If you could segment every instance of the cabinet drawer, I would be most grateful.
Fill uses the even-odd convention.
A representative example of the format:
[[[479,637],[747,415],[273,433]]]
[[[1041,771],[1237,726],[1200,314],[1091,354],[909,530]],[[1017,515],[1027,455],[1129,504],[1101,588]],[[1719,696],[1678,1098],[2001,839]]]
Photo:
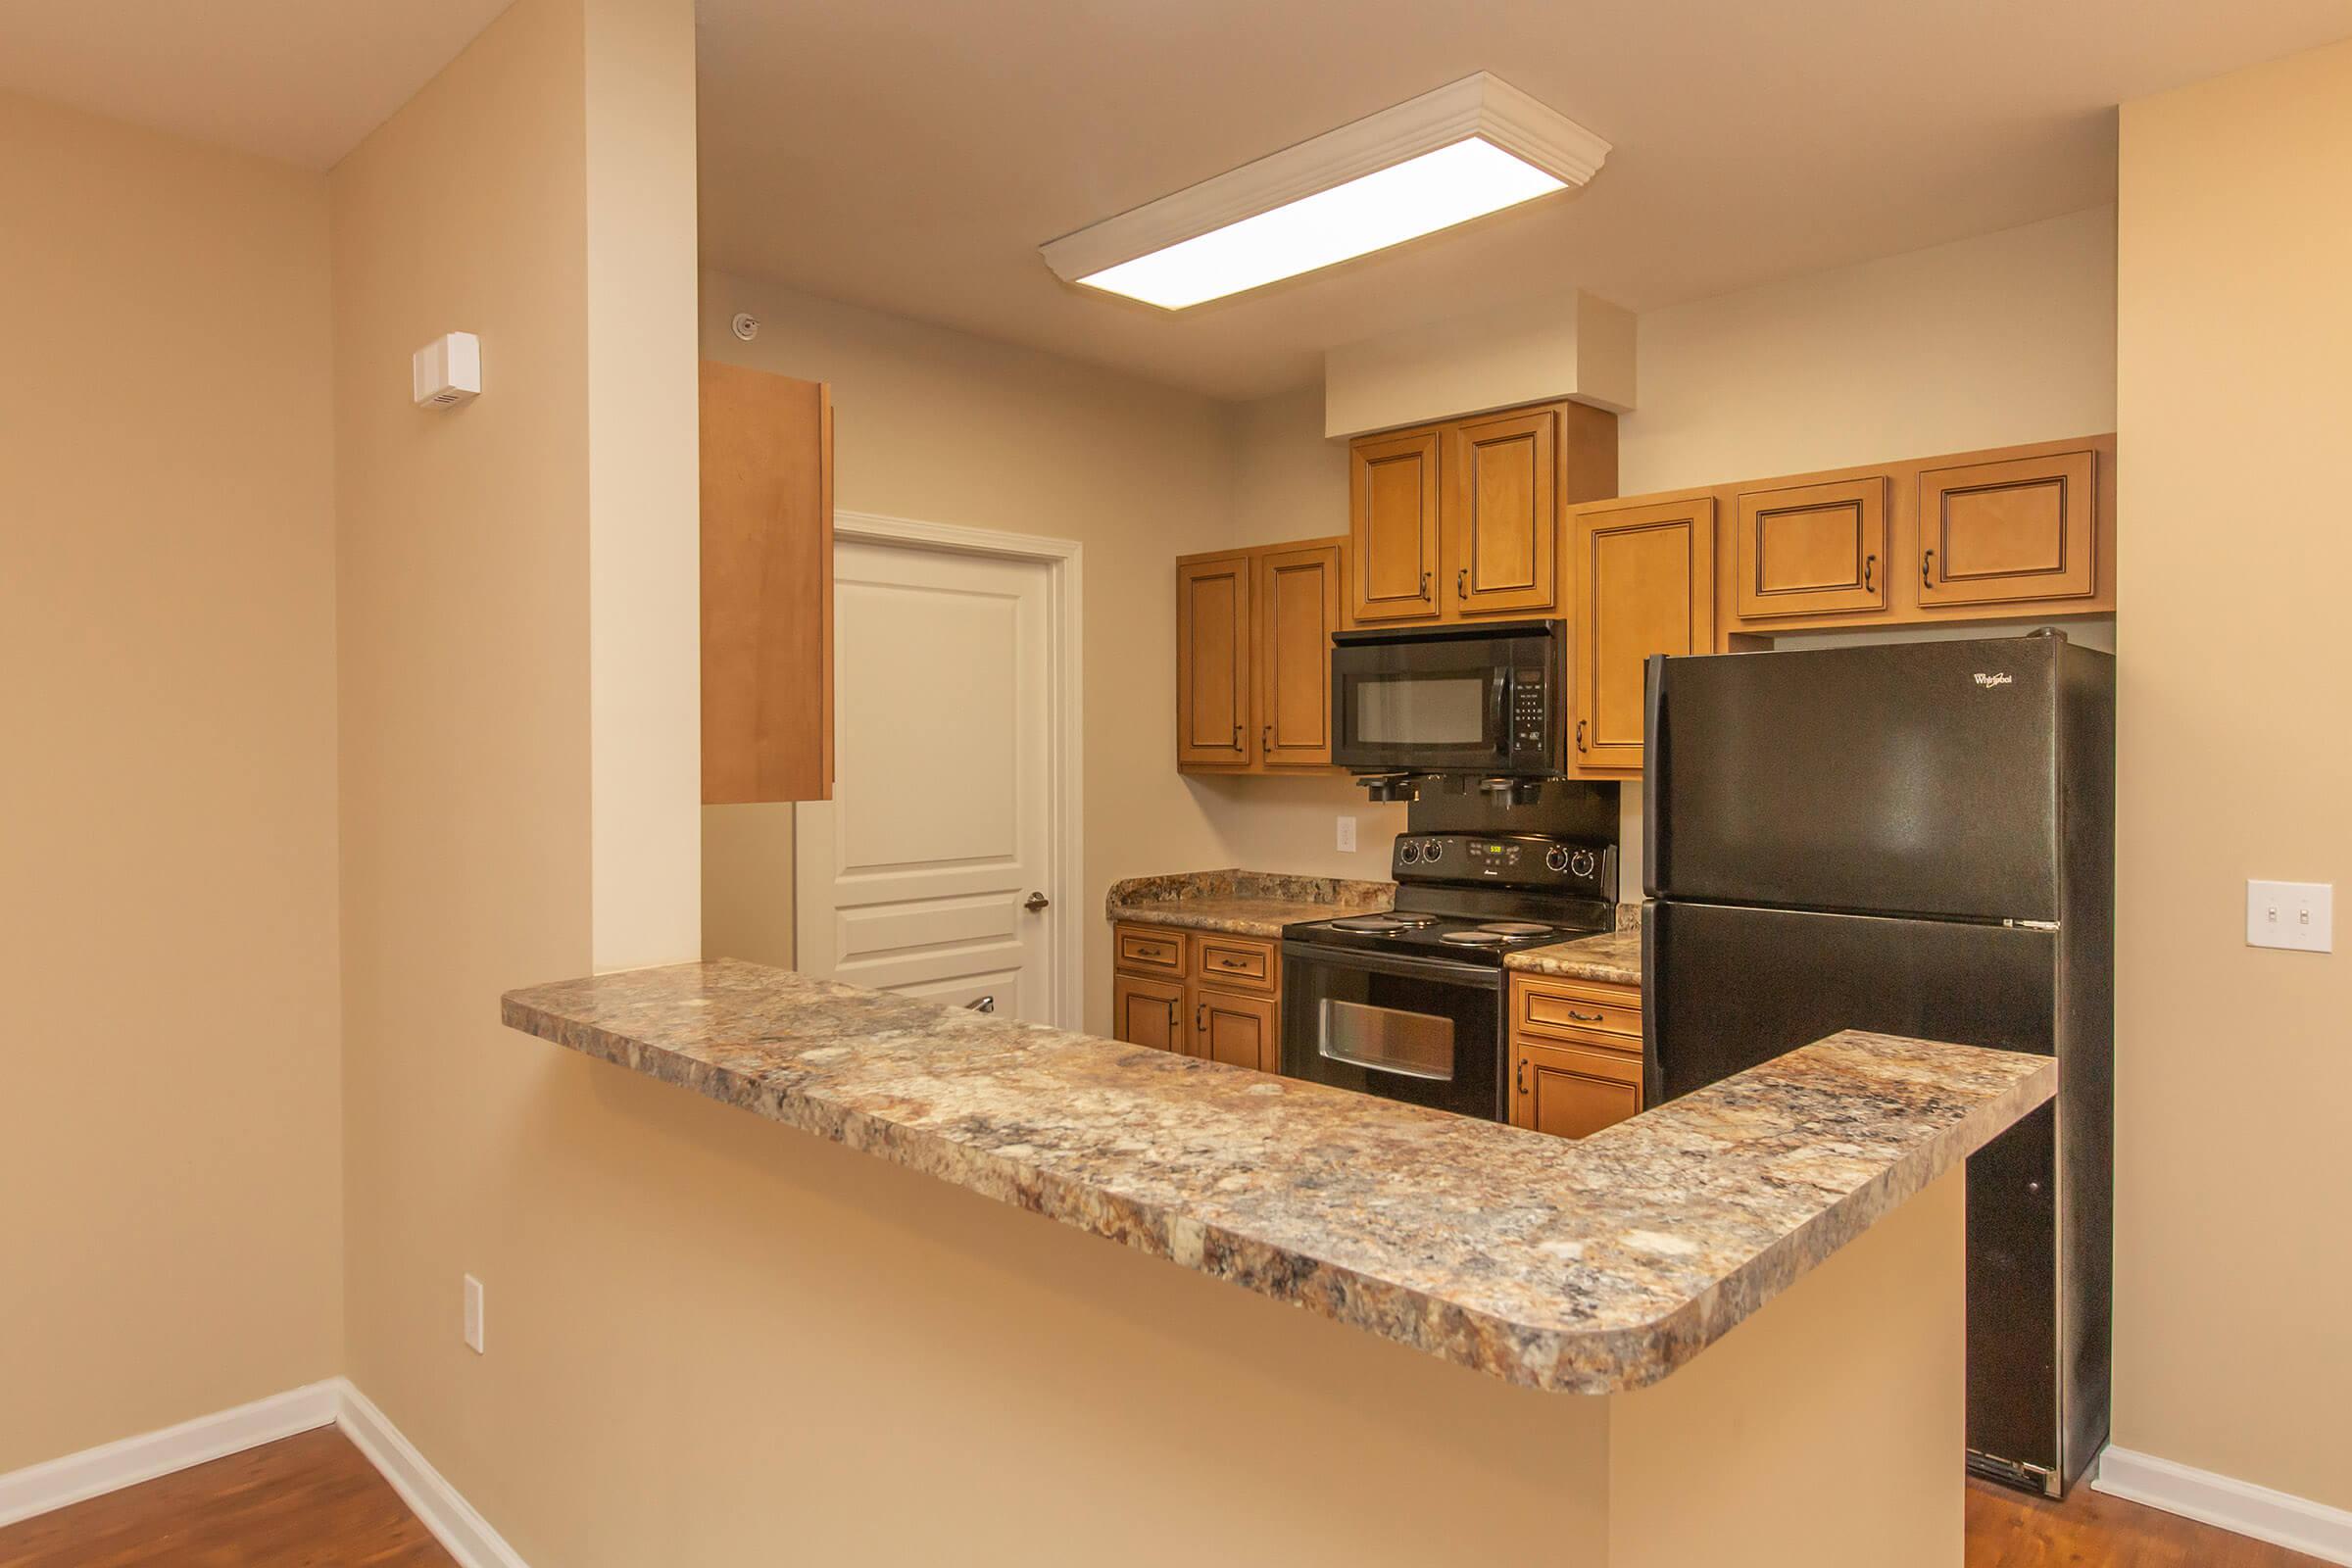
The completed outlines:
[[[1277,988],[1278,961],[1272,945],[1248,939],[1206,935],[1196,937],[1196,978],[1223,987],[1270,992]]]
[[[1186,938],[1184,932],[1120,924],[1114,928],[1114,968],[1182,976],[1186,968]]]
[[[1642,1049],[1642,1017],[1639,993],[1618,987],[1585,983],[1514,978],[1513,1029],[1531,1035],[1588,1042],[1608,1049],[1638,1052]]]

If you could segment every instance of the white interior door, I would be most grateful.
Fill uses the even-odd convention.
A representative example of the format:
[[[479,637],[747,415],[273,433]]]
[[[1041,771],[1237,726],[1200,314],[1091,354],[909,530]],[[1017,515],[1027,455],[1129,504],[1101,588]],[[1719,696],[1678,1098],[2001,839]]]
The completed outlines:
[[[1056,929],[1069,914],[1051,896],[1059,887],[1054,789],[1060,763],[1054,707],[1061,652],[1051,622],[1054,564],[909,545],[844,539],[835,556],[836,780],[833,801],[803,803],[796,811],[796,926],[800,968],[845,982],[962,1004],[993,995],[998,1012],[1052,1024],[1057,1020]]]

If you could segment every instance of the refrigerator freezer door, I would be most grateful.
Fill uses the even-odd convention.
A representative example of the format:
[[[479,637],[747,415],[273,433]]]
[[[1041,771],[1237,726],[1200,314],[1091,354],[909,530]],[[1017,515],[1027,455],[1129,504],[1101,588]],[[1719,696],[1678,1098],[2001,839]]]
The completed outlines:
[[[1988,925],[1652,901],[1643,910],[1645,1069],[1650,1102],[1690,1092],[1838,1030],[1852,1028],[2043,1054],[2053,1051],[2057,933]],[[1968,1447],[2053,1471],[2059,1464],[2057,1187],[2054,1109],[2047,1105],[1971,1159],[1968,1171]]]
[[[2057,637],[2011,638],[1700,657],[1654,661],[1644,786],[1648,890],[1653,897],[1854,911],[2039,920],[2058,919],[2058,785],[2057,664],[2066,645]]]

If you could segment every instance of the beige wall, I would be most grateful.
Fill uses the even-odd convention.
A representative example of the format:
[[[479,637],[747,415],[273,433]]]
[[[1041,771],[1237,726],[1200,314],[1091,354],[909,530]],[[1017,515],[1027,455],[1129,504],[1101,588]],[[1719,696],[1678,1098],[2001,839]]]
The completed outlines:
[[[2117,1445],[2352,1508],[2352,1335],[2344,1324],[2352,1255],[2345,1246],[2346,1104],[2352,1102],[2352,981],[2341,925],[2332,956],[2255,951],[2242,945],[2246,877],[2352,883],[2352,661],[2343,644],[2343,584],[2352,571],[2341,503],[2352,490],[2352,411],[2344,378],[2352,358],[2352,212],[2343,199],[2352,147],[2352,44],[2340,44],[2125,107],[2122,118],[2119,462],[2129,486],[2119,593],[2129,606],[2121,636]]]
[[[335,890],[334,561],[325,185],[318,176],[0,94],[0,1021],[8,1071],[0,1096],[0,1471],[244,1402],[342,1368]]]
[[[1211,401],[1018,348],[793,293],[771,283],[713,272],[703,276],[703,352],[712,358],[831,384],[836,415],[836,506],[848,511],[1078,540],[1083,548],[1084,895],[1076,916],[1088,924],[1085,1027],[1109,1029],[1109,952],[1101,912],[1109,882],[1122,877],[1229,864],[1203,810],[1174,769],[1174,556],[1224,543],[1229,504],[1229,440],[1222,409]],[[755,342],[738,341],[727,322],[746,310],[764,323]],[[735,877],[737,861],[716,854],[705,862],[707,877]]]

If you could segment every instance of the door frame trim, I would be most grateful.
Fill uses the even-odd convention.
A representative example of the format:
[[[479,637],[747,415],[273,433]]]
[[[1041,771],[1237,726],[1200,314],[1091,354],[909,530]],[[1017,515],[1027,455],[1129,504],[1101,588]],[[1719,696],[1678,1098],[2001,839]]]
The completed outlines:
[[[1058,922],[1053,949],[1057,980],[1052,997],[1055,1027],[1076,1031],[1084,1026],[1084,929],[1075,914],[1077,890],[1084,888],[1083,740],[1083,546],[1079,541],[836,509],[833,514],[836,542],[862,542],[1046,564],[1049,659],[1055,689],[1048,695],[1049,744],[1059,765],[1049,765],[1049,830],[1054,842],[1054,867],[1044,891],[1068,917]],[[796,953],[800,912],[795,903]]]

